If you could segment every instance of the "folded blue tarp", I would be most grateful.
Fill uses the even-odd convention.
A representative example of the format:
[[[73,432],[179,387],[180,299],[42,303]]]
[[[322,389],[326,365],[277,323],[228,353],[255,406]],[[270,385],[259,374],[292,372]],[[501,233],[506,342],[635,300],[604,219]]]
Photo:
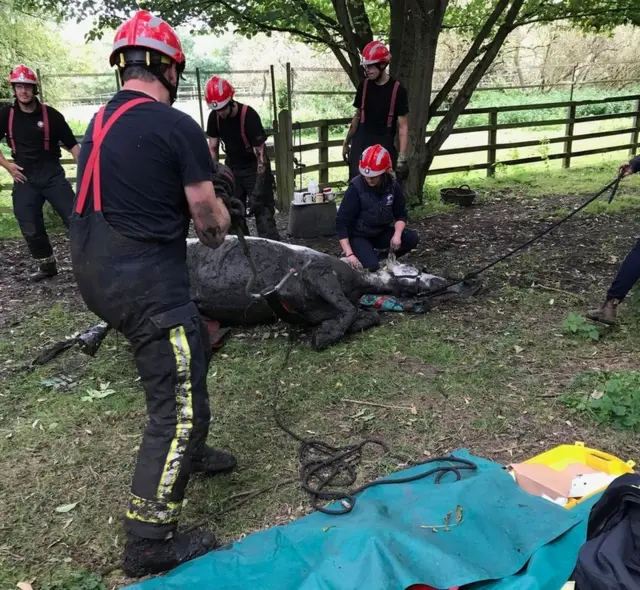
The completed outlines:
[[[473,590],[558,590],[570,576],[586,534],[586,519],[595,498],[569,511],[522,491],[500,465],[471,455],[464,449],[454,455],[478,464],[477,472],[462,472],[462,480],[457,482],[451,473],[438,484],[430,477],[407,484],[376,486],[361,493],[352,512],[341,517],[315,513],[289,524],[253,534],[225,549],[218,550],[182,566],[163,577],[130,586],[128,590],[176,590],[185,588],[215,590],[357,590],[403,590],[412,584],[421,583],[440,588],[473,584]],[[410,476],[434,468],[430,465],[411,468],[384,478],[391,479]],[[440,527],[449,513],[453,514],[447,531]],[[462,522],[456,524],[457,506],[461,506]]]

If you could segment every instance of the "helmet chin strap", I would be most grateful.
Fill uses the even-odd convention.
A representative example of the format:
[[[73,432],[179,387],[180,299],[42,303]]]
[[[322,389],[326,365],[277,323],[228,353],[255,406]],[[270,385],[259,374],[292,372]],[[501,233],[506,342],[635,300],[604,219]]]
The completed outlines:
[[[178,74],[175,86],[170,83],[162,72],[157,68],[152,65],[148,67],[151,72],[162,84],[166,88],[169,93],[170,99],[170,105],[174,104],[177,98],[179,82],[180,78],[180,72]]]

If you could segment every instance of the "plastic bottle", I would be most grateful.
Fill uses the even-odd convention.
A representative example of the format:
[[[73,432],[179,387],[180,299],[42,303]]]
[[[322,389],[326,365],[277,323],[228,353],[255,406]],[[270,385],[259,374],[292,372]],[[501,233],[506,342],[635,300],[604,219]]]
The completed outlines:
[[[308,188],[308,192],[312,194],[313,195],[317,194],[319,191],[319,187],[317,182],[314,178],[309,181]]]

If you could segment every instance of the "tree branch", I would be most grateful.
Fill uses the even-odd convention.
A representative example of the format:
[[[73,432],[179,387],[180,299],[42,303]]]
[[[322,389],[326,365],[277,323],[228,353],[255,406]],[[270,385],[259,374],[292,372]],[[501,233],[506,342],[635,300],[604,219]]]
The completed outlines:
[[[479,32],[469,50],[456,69],[445,83],[431,103],[430,108],[430,117],[438,110],[448,95],[453,89],[469,66],[482,52],[481,45],[489,36],[494,27],[509,5],[509,0],[499,0],[494,9]]]
[[[346,0],[332,0],[332,3],[343,32],[343,36],[347,45],[355,51],[357,56],[358,41],[354,32],[351,21],[348,9],[346,4]],[[349,74],[351,79],[357,79],[357,64],[354,59],[350,59],[350,67],[351,71]]]
[[[514,23],[523,5],[526,0],[514,0],[506,15],[504,23],[498,29],[487,50],[466,81],[447,112],[434,131],[427,144],[427,154],[422,171],[426,175],[435,155],[451,132],[460,114],[468,104],[474,91],[482,78],[496,57],[509,34],[515,27]]]

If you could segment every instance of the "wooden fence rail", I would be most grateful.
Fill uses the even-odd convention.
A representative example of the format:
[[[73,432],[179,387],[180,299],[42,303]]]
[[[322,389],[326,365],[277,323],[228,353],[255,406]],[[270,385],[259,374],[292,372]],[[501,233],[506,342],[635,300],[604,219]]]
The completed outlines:
[[[628,95],[604,99],[545,103],[481,108],[467,108],[461,115],[479,115],[487,117],[487,124],[453,128],[452,135],[480,133],[487,133],[486,143],[473,144],[460,147],[439,149],[437,156],[449,156],[485,152],[487,156],[485,161],[468,165],[460,165],[429,170],[431,175],[465,172],[472,170],[486,170],[489,176],[493,175],[498,165],[519,165],[540,162],[546,160],[561,160],[565,168],[570,167],[572,158],[628,149],[630,156],[635,154],[640,146],[640,95]],[[292,123],[290,109],[278,112],[278,118],[273,123],[273,144],[269,150],[275,168],[277,191],[277,206],[282,211],[288,211],[298,177],[303,174],[318,173],[320,186],[326,186],[329,182],[329,169],[347,167],[343,159],[330,161],[330,149],[342,145],[343,139],[331,139],[331,128],[338,126],[344,127],[352,121],[349,117]],[[539,139],[498,142],[499,131],[564,125],[563,136]],[[497,153],[501,150],[536,147],[544,145],[563,144],[562,153],[557,153],[500,160]],[[499,122],[502,114],[523,111],[558,110],[564,109],[564,115],[521,122]],[[581,123],[606,121],[629,118],[633,121],[632,125],[616,129],[576,134],[576,125]],[[633,109],[618,113],[578,116],[581,107],[610,104],[623,102],[633,102]],[[584,140],[620,136],[628,136],[624,142],[618,145],[575,150],[575,143]],[[318,155],[318,163],[304,166],[295,156],[315,151]],[[317,129],[317,140],[302,143],[303,131]],[[0,184],[0,191],[10,189],[12,184]],[[437,111],[435,117],[445,116],[446,111]],[[71,159],[63,159],[62,164],[74,164]],[[428,138],[434,131],[427,131]]]
[[[487,161],[470,165],[431,169],[429,174],[434,175],[467,172],[471,170],[486,170],[489,176],[493,175],[498,165],[519,165],[551,160],[562,160],[564,168],[570,167],[572,158],[629,149],[629,156],[634,155],[640,145],[640,98],[638,94],[593,100],[569,101],[495,107],[471,108],[464,110],[462,115],[487,115],[487,124],[455,128],[450,135],[487,133],[487,142],[460,147],[439,149],[436,156],[446,156],[467,154],[486,151]],[[343,160],[329,160],[329,148],[342,145],[343,139],[330,139],[330,127],[349,125],[351,118],[336,118],[292,123],[293,135],[304,130],[318,129],[317,141],[306,142],[289,148],[298,153],[318,151],[318,163],[309,165],[292,172],[294,177],[300,173],[318,173],[320,185],[327,185],[329,169],[347,167]],[[503,142],[498,141],[498,131],[565,125],[564,136],[552,137],[542,141],[538,139]],[[544,144],[564,144],[562,153],[498,160],[498,150],[514,149],[540,146]],[[561,117],[545,118],[540,117],[533,121],[501,123],[499,119],[501,114],[523,111],[556,110],[565,109],[565,115]],[[580,123],[606,121],[633,118],[633,125],[617,129],[575,134],[575,126]],[[632,102],[635,108],[617,113],[577,116],[580,108],[622,102]],[[625,135],[630,139],[618,145],[591,149],[574,150],[575,141]],[[435,117],[445,116],[446,111],[437,111]],[[427,131],[427,139],[434,131]]]

